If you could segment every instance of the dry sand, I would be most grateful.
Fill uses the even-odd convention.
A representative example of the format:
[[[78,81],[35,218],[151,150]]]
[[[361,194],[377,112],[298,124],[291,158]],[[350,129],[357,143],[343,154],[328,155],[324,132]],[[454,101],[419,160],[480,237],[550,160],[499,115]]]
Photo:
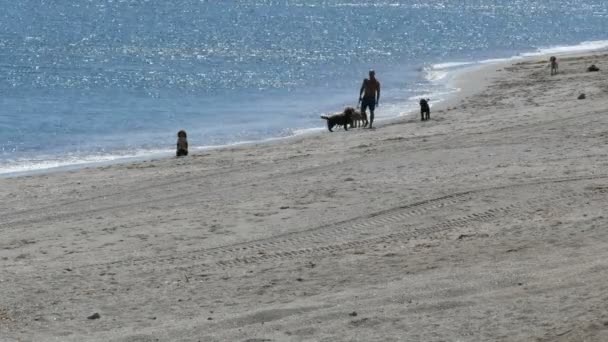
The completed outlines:
[[[464,77],[480,91],[443,111],[433,110],[432,121],[421,123],[416,115],[372,130],[341,131],[291,139],[285,142],[223,149],[180,159],[168,159],[0,180],[0,341],[513,341],[608,341],[608,102],[608,55],[599,53],[561,59],[559,75],[551,77],[544,57],[511,65],[485,67]],[[592,62],[604,70],[598,73],[584,72]],[[588,99],[576,100],[583,91]],[[86,319],[97,312],[99,319]]]

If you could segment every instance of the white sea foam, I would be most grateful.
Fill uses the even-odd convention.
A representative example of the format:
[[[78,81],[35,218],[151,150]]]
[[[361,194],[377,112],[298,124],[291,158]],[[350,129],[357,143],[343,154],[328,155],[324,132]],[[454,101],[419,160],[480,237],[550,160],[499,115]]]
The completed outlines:
[[[431,82],[436,82],[445,79],[449,74],[450,73],[446,70],[442,70],[444,69],[437,70],[432,68],[425,70],[425,79],[426,79]]]
[[[73,155],[59,156],[38,156],[34,159],[21,158],[3,161],[2,165],[0,165],[0,176],[34,173],[54,169],[60,170],[113,163],[122,161],[139,160],[144,158],[163,157],[168,155],[174,151],[166,150],[139,150],[137,151],[111,154],[97,155],[87,155],[79,156]]]
[[[0,166],[0,177],[8,177],[42,173],[54,171],[60,171],[99,166],[148,160],[159,158],[166,158],[174,155],[174,150],[164,149],[141,149],[141,150],[125,152],[116,152],[112,154],[77,155],[57,156],[53,155],[46,156],[42,155],[31,159],[24,158],[4,160]],[[261,143],[266,143],[285,139],[296,136],[308,134],[313,134],[322,131],[324,127],[313,127],[315,128],[296,129],[290,130],[291,133],[284,136],[267,138],[258,140],[246,140],[219,145],[191,146],[190,151],[204,151]]]
[[[534,52],[522,53],[521,56],[526,57],[530,57],[553,54],[559,55],[560,54],[569,54],[574,53],[594,51],[599,50],[608,49],[608,40],[601,40],[597,41],[591,41],[581,42],[580,44],[568,46],[558,46],[546,48],[541,48]]]
[[[423,76],[426,80],[437,85],[443,84],[443,89],[438,88],[438,92],[421,95],[416,95],[409,98],[410,101],[420,97],[445,98],[457,93],[459,89],[449,86],[450,82],[457,73],[472,67],[485,64],[494,64],[520,60],[526,58],[549,55],[559,55],[588,52],[606,49],[608,49],[608,40],[601,40],[599,41],[587,41],[579,44],[567,46],[557,46],[545,48],[539,48],[535,51],[521,53],[515,56],[500,58],[495,58],[476,61],[465,61],[447,62],[435,64],[422,68]]]
[[[608,49],[608,40],[601,40],[597,41],[586,41],[575,45],[563,46],[558,46],[543,48],[539,48],[534,51],[521,53],[517,55],[509,57],[487,59],[476,61],[465,61],[438,63],[424,69],[425,73],[427,74],[426,79],[430,81],[444,79],[449,76],[449,71],[460,70],[466,67],[482,64],[492,64],[513,61],[531,57],[541,56],[553,54],[558,55],[588,52],[606,49]]]
[[[295,136],[312,134],[317,133],[324,130],[324,128],[320,127],[315,127],[313,128],[297,129],[293,131],[293,133]]]
[[[521,56],[513,56],[511,57],[503,58],[499,58],[487,59],[479,61],[477,64],[494,64],[512,61],[518,60],[524,58]]]
[[[434,70],[439,70],[450,69],[471,65],[476,63],[474,62],[449,62],[445,63],[441,63],[432,65],[431,68]]]
[[[425,93],[409,97],[408,100],[411,101],[418,101],[418,100],[423,98],[427,99],[431,99],[434,102],[440,102],[444,100],[448,97],[458,92],[460,90],[457,88],[451,88],[446,86],[443,90],[437,90],[439,91]]]
[[[477,62],[481,64],[492,64],[520,60],[525,58],[552,55],[563,55],[596,51],[608,49],[608,40],[601,40],[599,41],[589,41],[580,43],[575,45],[563,46],[558,46],[543,48],[539,48],[535,51],[521,53],[515,56],[504,58],[487,59]]]

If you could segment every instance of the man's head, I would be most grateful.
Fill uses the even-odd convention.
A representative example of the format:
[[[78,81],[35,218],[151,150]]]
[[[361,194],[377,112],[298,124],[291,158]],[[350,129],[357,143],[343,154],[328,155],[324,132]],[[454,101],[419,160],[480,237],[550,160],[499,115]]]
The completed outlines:
[[[370,79],[374,79],[375,77],[375,71],[372,69],[369,70],[369,75]]]

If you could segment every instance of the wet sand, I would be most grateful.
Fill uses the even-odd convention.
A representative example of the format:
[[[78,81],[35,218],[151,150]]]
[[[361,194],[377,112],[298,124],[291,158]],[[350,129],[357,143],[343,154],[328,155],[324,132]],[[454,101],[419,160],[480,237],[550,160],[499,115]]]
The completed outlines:
[[[608,114],[608,54],[598,53],[560,58],[560,74],[550,77],[545,57],[507,65],[490,65],[461,76],[462,96],[440,110],[434,108],[427,123],[415,115],[368,130],[358,129],[300,137],[277,143],[228,148],[190,156],[0,180],[0,341],[518,341],[608,341]],[[587,74],[585,68],[593,63],[603,71]],[[586,93],[586,100],[576,100],[580,93]]]

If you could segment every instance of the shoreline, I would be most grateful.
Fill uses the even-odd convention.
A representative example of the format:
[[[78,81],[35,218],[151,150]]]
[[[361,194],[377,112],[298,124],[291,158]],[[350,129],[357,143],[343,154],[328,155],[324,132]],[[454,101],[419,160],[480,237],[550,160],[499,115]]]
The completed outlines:
[[[434,103],[431,97],[431,107],[432,111],[445,110],[482,89],[486,83],[476,84],[467,81],[467,78],[479,80],[478,74],[486,70],[532,59],[547,57],[552,54],[563,57],[596,52],[608,49],[608,40],[606,41],[582,42],[576,45],[539,49],[535,52],[525,52],[511,57],[490,59],[470,62],[448,62],[431,65],[430,70],[421,70],[422,73],[439,70],[446,71],[443,77],[448,80],[441,86],[447,89],[454,88],[458,89],[439,102]],[[139,163],[164,158],[172,158],[174,151],[168,149],[164,152],[144,152],[139,155],[128,155],[123,157],[111,155],[102,157],[110,160],[94,161],[88,161],[67,163],[63,165],[24,170],[1,172],[0,178],[11,178],[45,174],[50,173],[74,171],[117,164],[126,164]],[[242,146],[253,147],[262,144],[275,144],[303,137],[308,137],[322,134],[325,130],[324,126],[304,129],[295,129],[292,135],[281,137],[270,137],[254,141],[245,141],[215,146],[203,146],[192,149],[192,153],[203,153]],[[401,112],[397,116],[384,118],[377,120],[377,127],[405,120],[409,117],[417,114],[417,109]],[[412,101],[413,105],[417,105],[417,101]],[[427,75],[427,81],[432,82]]]
[[[415,116],[384,124],[381,129],[316,135],[273,144],[226,148],[178,159],[169,158],[9,179],[1,178],[0,207],[0,336],[9,340],[44,341],[211,341],[415,341],[438,340],[487,341],[606,341],[608,316],[605,310],[608,257],[605,204],[608,199],[607,108],[608,94],[604,75],[608,68],[607,51],[560,58],[560,74],[550,77],[544,57],[466,73],[464,81],[483,87],[443,109],[435,107],[428,123]],[[602,68],[600,73],[588,73],[585,69],[591,62]]]

